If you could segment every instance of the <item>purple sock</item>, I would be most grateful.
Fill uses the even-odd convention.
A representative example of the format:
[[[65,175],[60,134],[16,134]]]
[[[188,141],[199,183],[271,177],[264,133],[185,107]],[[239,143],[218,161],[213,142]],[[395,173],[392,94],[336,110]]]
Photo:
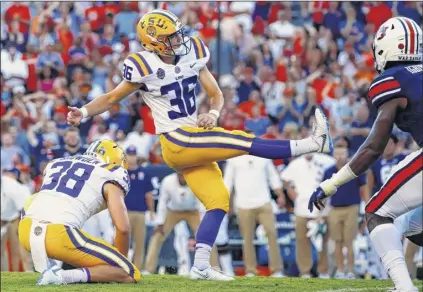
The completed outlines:
[[[214,209],[206,212],[198,228],[196,236],[196,240],[197,244],[205,244],[211,247],[214,243],[216,239],[222,221],[226,213],[226,212],[221,209]]]
[[[292,157],[290,142],[290,140],[276,140],[270,139],[254,138],[252,142],[251,147],[249,153],[251,155],[269,159],[279,159],[288,158]]]

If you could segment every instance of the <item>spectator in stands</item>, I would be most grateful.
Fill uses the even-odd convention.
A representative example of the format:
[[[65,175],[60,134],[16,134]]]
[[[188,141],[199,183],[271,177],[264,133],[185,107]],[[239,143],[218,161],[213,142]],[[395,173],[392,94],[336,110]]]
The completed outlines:
[[[22,60],[22,54],[17,51],[15,45],[10,45],[7,51],[3,50],[1,51],[2,57],[1,71],[5,82],[5,85],[11,88],[21,85],[24,86],[28,77],[28,66],[25,61]]]
[[[51,159],[53,159],[72,156],[78,154],[82,154],[86,152],[87,148],[86,146],[82,145],[79,129],[74,127],[70,127],[65,130],[63,138],[64,144],[63,146],[58,146],[52,147],[51,152]]]
[[[31,194],[27,186],[23,185],[19,180],[20,176],[20,171],[15,168],[13,168],[3,170],[1,177],[1,226],[2,230],[1,243],[1,248],[0,252],[2,263],[5,258],[4,254],[7,239],[10,244],[11,256],[9,260],[11,263],[11,271],[19,271],[19,264],[22,258],[21,255],[21,247],[18,238],[18,229],[20,214],[25,202]],[[3,231],[7,231],[6,235]],[[2,154],[2,161],[3,159],[3,152]],[[4,166],[2,162],[2,167]]]
[[[28,155],[24,152],[22,148],[16,145],[15,141],[10,133],[4,132],[3,131],[1,138],[1,169],[10,169],[14,167],[13,158],[14,156],[19,155],[24,158],[23,159],[24,163],[28,165],[30,164],[30,161]]]
[[[134,33],[135,33],[136,24],[140,17],[138,13],[134,11],[131,11],[130,2],[123,2],[121,11],[115,16],[115,22],[119,35],[123,35],[128,36]]]
[[[148,160],[150,150],[154,141],[154,136],[150,134],[144,132],[144,124],[143,120],[138,120],[135,125],[132,132],[129,133],[124,144],[127,147],[131,145],[135,146],[136,148],[138,158],[143,162]]]
[[[341,21],[343,17],[343,12],[340,8],[341,3],[340,2],[331,1],[329,4],[328,11],[325,13],[323,21],[323,25],[331,31],[332,35],[335,40],[339,38],[341,36],[340,31],[339,24]]]
[[[249,67],[243,68],[243,72],[241,76],[241,80],[237,89],[238,100],[238,104],[248,100],[252,91],[256,90],[260,90],[260,88],[256,81],[254,79],[253,69]]]
[[[260,107],[256,105],[254,105],[251,110],[252,114],[252,117],[247,119],[245,123],[245,128],[249,130],[257,136],[261,136],[264,135],[267,131],[267,127],[271,126],[271,122],[268,117],[263,117],[260,112]]]
[[[38,57],[36,65],[36,69],[38,74],[42,71],[45,66],[47,66],[51,68],[53,77],[54,75],[56,78],[59,74],[64,72],[64,64],[61,55],[53,50],[54,48],[53,47],[54,43],[50,40],[45,40],[45,41],[42,45],[41,43],[42,49]]]
[[[221,75],[232,74],[233,71],[236,65],[237,58],[236,53],[236,48],[233,40],[221,40],[220,47],[220,51],[218,51],[217,42],[215,38],[210,42],[209,51],[210,49],[211,60],[213,71]]]
[[[89,21],[90,26],[93,32],[100,34],[102,33],[105,21],[105,12],[103,4],[101,3],[92,2],[91,7],[85,10],[85,19]]]
[[[354,118],[351,124],[350,134],[351,144],[351,150],[354,154],[363,143],[369,134],[371,129],[372,122],[369,118],[369,110],[367,104],[363,102],[358,106],[354,116]]]
[[[339,22],[340,31],[344,41],[348,41],[353,44],[361,40],[363,36],[364,32],[364,26],[361,21],[357,19],[356,15],[356,11],[352,5],[347,2],[343,4],[346,14],[346,20]]]
[[[128,113],[121,111],[121,109],[120,105],[115,105],[109,112],[110,114],[106,122],[109,129],[113,134],[114,135],[116,134],[117,130],[121,130],[125,133],[128,133],[130,130],[130,118]]]
[[[328,224],[330,237],[336,242],[335,253],[337,268],[335,278],[340,279],[346,278],[349,279],[355,279],[354,270],[354,256],[353,241],[357,234],[358,230],[358,219],[360,203],[362,199],[367,202],[369,198],[366,175],[363,174],[339,188],[337,194],[332,197],[330,201],[331,209],[329,215],[329,220]],[[333,155],[336,160],[336,164],[330,167],[324,172],[323,181],[329,178],[347,163],[349,157],[348,148],[344,147],[335,147]],[[343,249],[345,246],[347,250],[347,271],[345,274],[344,265],[344,258]]]
[[[10,25],[9,26],[9,30],[11,30],[11,28],[13,21],[17,21],[19,24],[19,32],[24,33],[22,34],[27,34],[29,33],[30,25],[30,10],[28,6],[28,5],[22,3],[16,2],[13,3],[13,4],[9,6],[5,12],[4,17],[5,22]]]
[[[131,186],[130,190],[125,198],[125,203],[127,207],[131,230],[131,237],[132,237],[134,253],[133,258],[133,262],[139,270],[142,270],[144,266],[145,242],[146,225],[145,224],[145,212],[150,210],[150,221],[152,221],[154,212],[153,188],[151,180],[152,179],[143,167],[139,167],[137,159],[137,151],[135,147],[131,146],[125,150],[128,157],[128,170]]]
[[[324,169],[333,163],[334,159],[328,155],[322,154],[307,154],[294,159],[288,165],[282,172],[281,177],[286,187],[288,195],[294,203],[294,212],[296,216],[295,222],[296,226],[296,261],[301,277],[306,278],[310,278],[313,264],[310,238],[307,236],[308,230],[307,224],[310,220],[314,220],[320,216],[316,209],[311,214],[308,209],[308,201],[310,192],[313,192],[323,177],[323,173]],[[326,273],[326,267],[319,268],[319,273]],[[326,258],[328,254],[320,254],[318,258]]]
[[[293,36],[295,31],[295,27],[292,23],[292,16],[290,8],[286,7],[285,8],[285,9],[280,10],[279,13],[279,21],[273,23],[269,25],[269,31],[274,34],[279,38],[284,39],[289,39]]]
[[[258,90],[254,90],[249,94],[248,101],[241,102],[238,107],[239,112],[243,114],[244,114],[245,118],[252,118],[253,116],[253,108],[256,107],[258,112],[259,113],[255,113],[259,116],[266,116],[266,111],[265,106]]]
[[[235,158],[229,159],[226,164],[224,178],[225,183],[229,191],[234,192],[235,200],[234,198],[235,207],[238,212],[238,223],[243,239],[243,257],[246,275],[249,277],[255,276],[257,272],[257,265],[256,254],[253,242],[254,238],[256,223],[262,224],[266,233],[268,239],[269,249],[269,267],[272,277],[284,277],[282,260],[279,246],[277,242],[277,235],[275,225],[275,218],[272,210],[270,188],[278,195],[278,206],[282,209],[285,205],[285,196],[282,190],[282,185],[276,169],[271,160],[246,155]]]

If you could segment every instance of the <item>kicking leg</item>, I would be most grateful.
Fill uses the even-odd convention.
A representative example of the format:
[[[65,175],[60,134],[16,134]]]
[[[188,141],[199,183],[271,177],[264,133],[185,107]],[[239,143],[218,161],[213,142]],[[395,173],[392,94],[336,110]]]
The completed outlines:
[[[211,130],[206,130],[201,128],[187,127],[180,128],[172,132],[163,134],[160,138],[164,159],[169,166],[175,169],[184,169],[224,160],[242,155],[248,154],[269,159],[287,158],[313,152],[330,152],[332,148],[332,141],[329,135],[329,127],[326,118],[320,110],[316,110],[316,120],[312,136],[305,139],[292,141],[288,140],[276,140],[259,138],[241,131],[230,131],[220,128],[214,128]]]

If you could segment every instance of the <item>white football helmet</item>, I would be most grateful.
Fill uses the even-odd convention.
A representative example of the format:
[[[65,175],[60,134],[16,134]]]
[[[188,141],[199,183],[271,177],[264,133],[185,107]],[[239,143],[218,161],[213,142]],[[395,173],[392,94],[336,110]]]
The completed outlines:
[[[422,30],[418,24],[411,19],[404,17],[396,17],[391,18],[381,25],[376,34],[373,43],[373,51],[375,63],[375,69],[379,72],[383,72],[388,61],[413,62],[421,62],[423,58],[422,57],[423,46],[422,45]]]

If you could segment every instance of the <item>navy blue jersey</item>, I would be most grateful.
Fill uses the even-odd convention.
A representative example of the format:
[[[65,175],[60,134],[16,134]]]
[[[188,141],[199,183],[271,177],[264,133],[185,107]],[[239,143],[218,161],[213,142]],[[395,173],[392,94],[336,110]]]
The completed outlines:
[[[83,154],[86,152],[87,148],[86,146],[82,146],[75,151],[76,152],[71,152],[66,149],[65,146],[59,146],[57,147],[53,147],[51,150],[51,155],[49,155],[50,160],[51,159],[64,158],[71,156],[73,156],[79,154]]]
[[[390,176],[392,172],[392,168],[397,165],[400,161],[404,159],[406,156],[405,154],[397,154],[391,159],[385,159],[381,158],[376,161],[371,167],[370,169],[374,177],[374,189],[372,190],[374,193],[380,190],[383,185],[387,180]]]
[[[125,203],[127,207],[128,211],[133,211],[144,212],[148,210],[145,198],[146,193],[154,190],[152,183],[152,178],[149,173],[147,168],[141,167],[135,170],[128,170],[131,186],[130,190],[125,198]]]
[[[408,103],[406,108],[396,114],[395,123],[399,129],[410,134],[419,146],[423,148],[423,88],[423,66],[419,64],[417,65],[399,65],[388,69],[375,78],[369,88],[368,96],[372,104],[377,108],[386,102],[395,98],[407,98]]]

